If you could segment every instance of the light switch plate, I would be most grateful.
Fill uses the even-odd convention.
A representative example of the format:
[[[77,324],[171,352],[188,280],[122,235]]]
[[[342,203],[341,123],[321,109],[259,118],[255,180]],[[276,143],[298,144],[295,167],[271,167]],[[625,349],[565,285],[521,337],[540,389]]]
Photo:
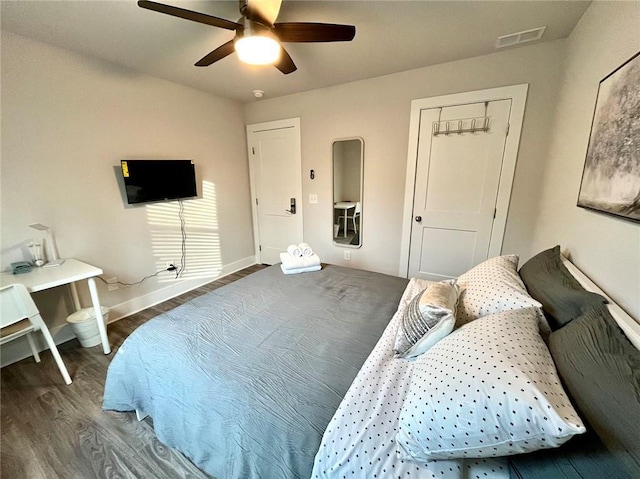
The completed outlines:
[[[318,204],[318,195],[316,194],[309,194],[309,203],[312,204]]]

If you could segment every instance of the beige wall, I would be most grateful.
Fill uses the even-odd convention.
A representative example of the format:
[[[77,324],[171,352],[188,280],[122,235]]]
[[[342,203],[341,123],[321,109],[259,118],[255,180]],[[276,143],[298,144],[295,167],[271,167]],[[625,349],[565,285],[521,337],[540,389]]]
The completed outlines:
[[[530,85],[519,155],[503,251],[526,255],[531,252],[542,172],[541,163],[546,156],[564,55],[564,41],[556,41],[406,72],[248,104],[244,107],[247,124],[296,117],[301,117],[304,216],[304,238],[320,255],[323,261],[393,274],[398,274],[411,100],[453,93],[525,83]],[[332,208],[331,145],[335,139],[356,136],[364,138],[363,245],[361,249],[351,251],[351,262],[343,261],[343,249],[332,244],[331,212]],[[308,205],[308,196],[311,192],[319,195],[318,205]],[[308,177],[310,168],[317,172],[314,181]]]
[[[212,208],[206,228],[211,234],[211,262],[221,269],[254,260],[247,157],[242,106],[238,103],[152,77],[141,75],[114,65],[11,34],[2,33],[2,133],[1,160],[2,268],[23,257],[25,239],[40,237],[28,224],[38,222],[54,227],[61,257],[77,257],[102,268],[106,277],[117,276],[122,282],[134,282],[156,272],[158,265],[152,249],[152,231],[146,207],[129,208],[123,203],[114,170],[124,158],[179,158],[194,159],[199,180],[215,185],[206,202]],[[139,308],[172,295],[199,281],[194,279],[180,285],[152,278],[137,286],[110,292],[99,282],[101,301],[109,306],[126,304],[123,311]],[[63,323],[67,311],[58,293],[38,298],[47,318],[56,317],[56,324]],[[177,213],[175,208],[167,213],[175,223]],[[169,227],[170,232],[179,233],[178,227]],[[170,246],[179,252],[179,242]],[[192,204],[203,204],[201,198]],[[161,275],[165,280],[170,272]]]
[[[545,174],[537,195],[541,205],[534,232],[533,251],[559,244],[570,253],[575,263],[631,315],[640,321],[640,224],[576,207],[577,200],[599,82],[611,72],[640,50],[640,2],[593,2],[568,39],[566,61],[549,154],[544,157]]]

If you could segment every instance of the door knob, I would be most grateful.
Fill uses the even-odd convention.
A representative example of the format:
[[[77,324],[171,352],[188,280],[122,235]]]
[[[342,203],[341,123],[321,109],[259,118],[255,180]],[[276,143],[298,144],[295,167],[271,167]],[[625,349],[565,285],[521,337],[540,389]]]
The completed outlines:
[[[416,222],[420,222],[422,221],[422,217],[420,216],[416,216],[415,219]]]

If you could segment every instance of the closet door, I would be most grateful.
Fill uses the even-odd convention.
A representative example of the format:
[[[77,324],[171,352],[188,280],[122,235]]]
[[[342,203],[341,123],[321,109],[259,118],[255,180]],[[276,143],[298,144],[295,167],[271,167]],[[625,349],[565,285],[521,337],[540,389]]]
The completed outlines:
[[[437,281],[458,276],[488,257],[493,229],[512,99],[500,100],[426,109],[421,111],[420,117],[412,223],[409,256],[409,275]]]

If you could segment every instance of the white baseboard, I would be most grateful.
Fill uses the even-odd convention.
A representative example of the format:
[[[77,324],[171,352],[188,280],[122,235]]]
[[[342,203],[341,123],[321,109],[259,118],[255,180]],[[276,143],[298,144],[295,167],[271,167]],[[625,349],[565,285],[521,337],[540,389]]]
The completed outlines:
[[[249,266],[256,264],[255,256],[250,256],[222,267],[219,274],[215,277],[199,278],[181,281],[153,292],[110,307],[109,319],[109,323],[119,320],[130,315],[168,300],[216,280],[236,272]]]
[[[211,282],[229,275],[257,263],[255,256],[250,256],[223,266],[217,276],[212,277],[184,280],[142,296],[110,307],[108,323],[112,323],[130,315],[168,300]],[[26,338],[22,338],[3,345],[1,349],[0,362],[2,367],[32,356]],[[60,344],[76,338],[69,325],[66,324],[49,329],[56,344]],[[47,348],[39,333],[35,333],[34,338],[38,351],[43,351]]]

